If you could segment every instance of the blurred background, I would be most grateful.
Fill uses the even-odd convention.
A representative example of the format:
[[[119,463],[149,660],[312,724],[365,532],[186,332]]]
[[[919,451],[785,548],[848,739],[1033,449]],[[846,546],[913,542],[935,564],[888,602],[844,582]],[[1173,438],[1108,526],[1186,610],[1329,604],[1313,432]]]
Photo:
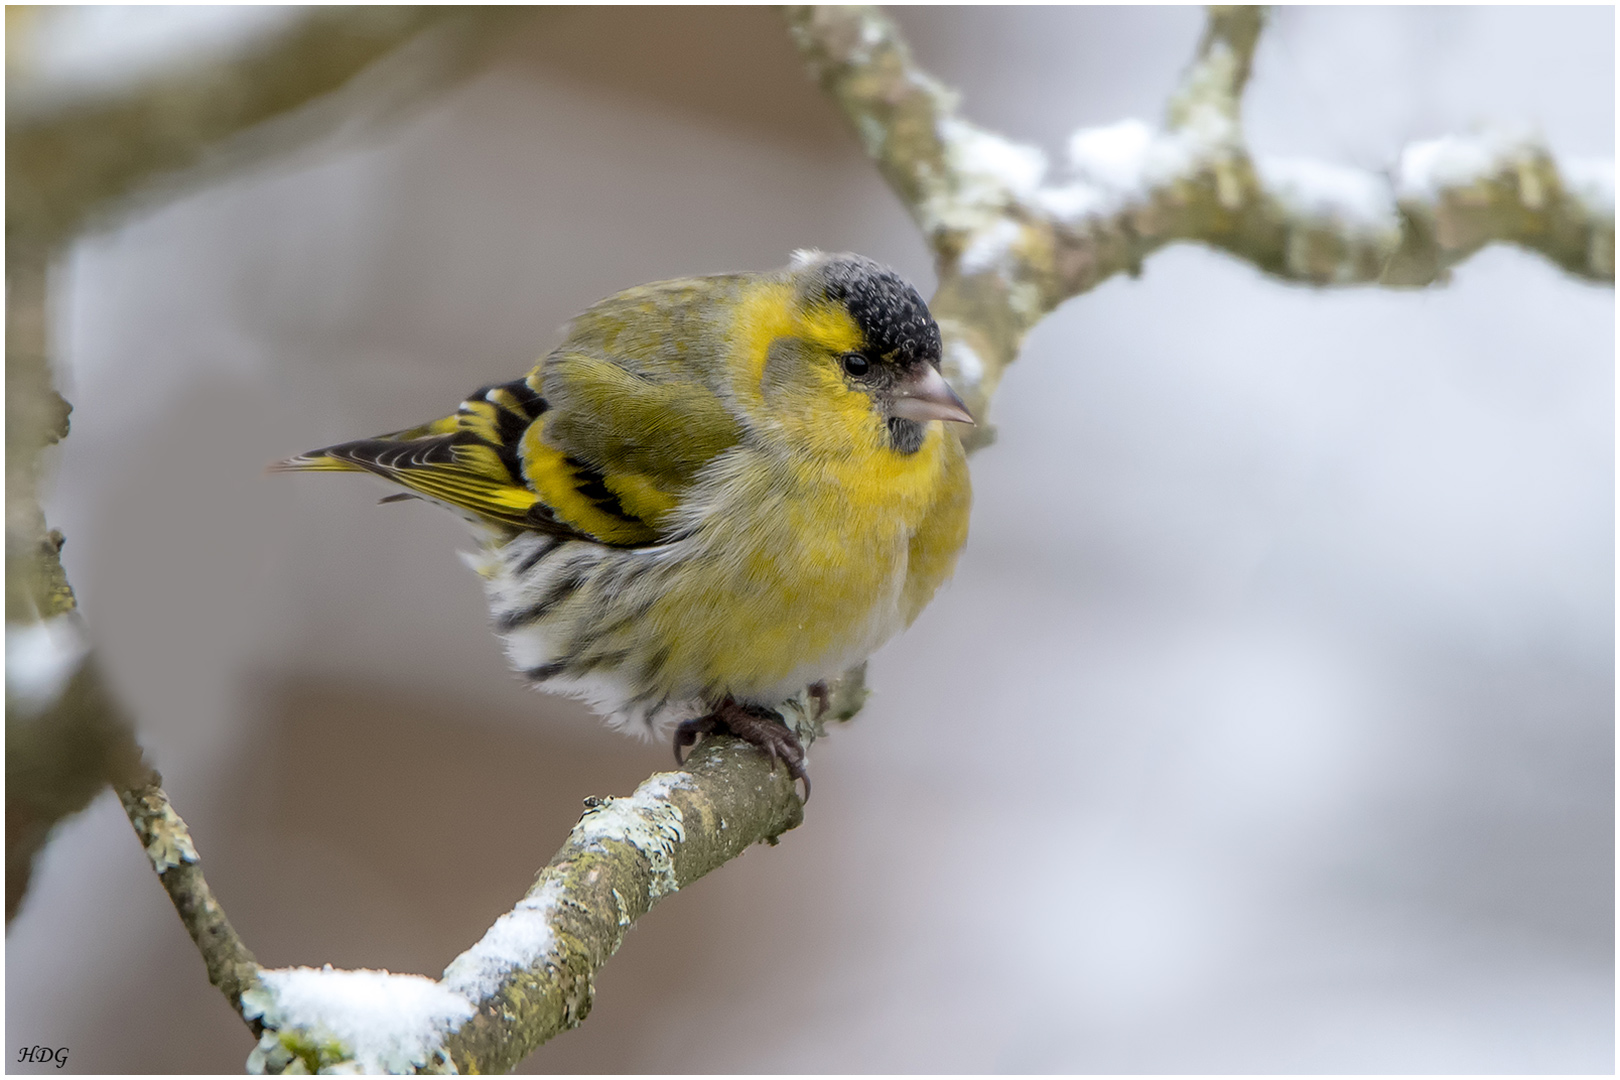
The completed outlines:
[[[1614,295],[1516,250],[1488,249],[1431,292],[1289,288],[1219,253],[1179,246],[1065,306],[1037,329],[994,402],[999,441],[974,458],[974,531],[953,585],[871,665],[871,706],[812,750],[816,792],[805,825],[672,897],[641,922],[600,976],[593,1015],[528,1058],[528,1071],[1609,1072],[1614,1068]],[[271,459],[443,415],[470,389],[525,372],[571,315],[612,291],[661,277],[780,266],[794,247],[860,250],[933,287],[924,242],[804,72],[776,14],[761,9],[545,9],[514,23],[472,75],[412,107],[234,171],[83,238],[58,269],[53,324],[62,390],[76,407],[47,508],[102,658],[191,829],[218,897],[261,962],[437,973],[518,898],[593,795],[626,794],[670,752],[606,730],[574,704],[529,692],[505,671],[458,520],[423,503],[376,506],[382,488],[361,478],[264,476]],[[1497,123],[1541,132],[1557,155],[1612,157],[1615,121],[1613,8],[1282,8],[1262,39],[1246,110],[1255,149],[1384,169],[1405,142]],[[60,828],[6,942],[7,1046],[70,1046],[69,1071],[238,1071],[253,1042],[206,975],[110,793]],[[895,12],[924,67],[963,92],[970,119],[1058,154],[1074,126],[1158,116],[1203,24],[1197,8],[906,8]],[[283,9],[147,12],[149,54],[172,64],[274,26]]]

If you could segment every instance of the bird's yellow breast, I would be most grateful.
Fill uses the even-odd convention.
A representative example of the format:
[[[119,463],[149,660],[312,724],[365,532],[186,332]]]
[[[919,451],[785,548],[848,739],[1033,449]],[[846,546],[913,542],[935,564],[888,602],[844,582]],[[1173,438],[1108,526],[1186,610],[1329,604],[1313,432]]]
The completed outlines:
[[[706,485],[716,496],[703,513],[689,567],[647,614],[658,636],[670,645],[665,671],[698,680],[706,692],[757,695],[775,686],[784,693],[857,662],[910,622],[951,570],[966,534],[968,476],[959,441],[932,422],[919,449],[907,454],[893,448],[869,396],[846,385],[837,368],[835,355],[863,344],[860,330],[841,307],[799,304],[785,286],[765,282],[743,295],[734,318],[729,372],[739,403],[751,416],[756,437],[715,462]],[[767,368],[785,342],[799,350],[787,378],[773,381]]]
[[[831,462],[755,449],[740,450],[723,470],[724,505],[706,519],[687,569],[647,614],[656,634],[671,647],[665,670],[710,692],[754,695],[831,675],[858,661],[906,625],[921,606],[908,601],[920,593],[929,597],[951,570],[966,530],[966,472],[958,442],[935,424],[917,453],[904,455],[885,449],[882,458]],[[917,568],[932,580],[914,581],[911,564],[920,544],[928,553]],[[953,508],[943,523],[936,512],[941,505]]]

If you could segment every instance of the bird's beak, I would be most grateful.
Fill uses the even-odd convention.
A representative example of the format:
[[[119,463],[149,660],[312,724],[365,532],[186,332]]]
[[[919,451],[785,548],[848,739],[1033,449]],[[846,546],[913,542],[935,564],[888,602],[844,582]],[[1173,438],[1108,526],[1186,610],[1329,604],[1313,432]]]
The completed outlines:
[[[974,424],[975,420],[965,405],[942,376],[931,364],[920,364],[920,371],[894,387],[893,396],[887,411],[892,416],[919,421],[941,420]]]

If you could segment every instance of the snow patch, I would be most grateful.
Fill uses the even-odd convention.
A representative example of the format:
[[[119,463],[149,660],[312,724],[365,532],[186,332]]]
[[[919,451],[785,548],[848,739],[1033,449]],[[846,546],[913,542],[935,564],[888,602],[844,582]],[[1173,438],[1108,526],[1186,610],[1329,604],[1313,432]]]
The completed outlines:
[[[1193,174],[1211,147],[1189,135],[1157,131],[1141,120],[1128,119],[1111,125],[1079,130],[1071,136],[1068,146],[1069,164],[1079,179],[1101,189],[1099,194],[1110,211],[1122,204],[1149,200],[1156,189]],[[1076,191],[1066,196],[1070,201],[1083,197]]]
[[[960,257],[960,271],[967,276],[997,268],[1022,234],[1018,223],[1002,217],[973,236]]]
[[[1398,213],[1392,190],[1384,179],[1361,170],[1303,159],[1269,158],[1257,161],[1257,169],[1264,186],[1291,216],[1328,220],[1372,231],[1399,229]]]
[[[1592,213],[1613,218],[1615,199],[1615,167],[1612,159],[1572,159],[1562,163],[1563,176],[1567,190]]]
[[[512,911],[501,916],[474,946],[456,958],[444,971],[443,982],[447,988],[469,1001],[480,1002],[495,996],[513,973],[531,968],[549,953],[556,942],[551,921],[561,896],[561,882],[549,878],[542,886],[519,901]]]
[[[319,970],[306,967],[264,970],[259,974],[263,987],[243,994],[243,1017],[262,1018],[268,1030],[248,1059],[248,1070],[258,1072],[292,1063],[290,1044],[303,1034],[329,1053],[340,1050],[344,1059],[332,1068],[373,1073],[409,1072],[420,1067],[444,1065],[443,1039],[475,1015],[472,1002],[440,984],[420,975],[393,974],[383,970],[336,970],[328,966]]]
[[[69,613],[30,623],[8,623],[6,629],[6,695],[32,714],[38,714],[51,707],[60,697],[88,654],[89,646],[76,615]]]
[[[1077,183],[1062,186],[1042,188],[1031,200],[1037,207],[1058,220],[1072,224],[1077,223],[1089,217],[1110,212],[1117,207],[1118,198],[1112,198],[1097,187],[1089,184]]]
[[[973,348],[959,337],[951,341],[947,348],[947,364],[955,370],[962,385],[976,387],[981,383],[984,373],[984,366],[981,358]]]
[[[938,135],[946,150],[950,165],[960,180],[963,198],[972,203],[998,203],[1005,192],[1017,198],[1026,198],[1038,191],[1047,169],[1046,155],[1038,148],[1015,142],[948,115],[938,122]]]
[[[1127,119],[1110,126],[1077,130],[1070,138],[1068,146],[1069,164],[1079,176],[1112,191],[1127,192],[1143,188],[1148,158],[1156,138],[1154,130],[1141,120]]]
[[[1476,135],[1451,135],[1410,145],[1403,151],[1397,168],[1395,188],[1401,199],[1435,200],[1446,188],[1465,187],[1497,175],[1512,165],[1533,155],[1536,147],[1528,138],[1499,132],[1489,132]]]

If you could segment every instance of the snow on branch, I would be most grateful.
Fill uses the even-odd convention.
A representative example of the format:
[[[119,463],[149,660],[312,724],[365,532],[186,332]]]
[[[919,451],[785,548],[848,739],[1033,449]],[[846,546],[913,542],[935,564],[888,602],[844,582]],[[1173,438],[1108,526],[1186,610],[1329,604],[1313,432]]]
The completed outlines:
[[[701,742],[683,770],[654,774],[626,798],[593,799],[562,847],[516,906],[497,920],[480,941],[452,962],[438,981],[415,975],[305,968],[258,971],[254,985],[238,997],[245,1018],[260,1025],[261,1037],[247,1064],[255,1072],[382,1071],[507,1072],[547,1039],[584,1021],[591,1007],[595,973],[618,949],[631,925],[654,905],[762,840],[770,843],[803,820],[792,778],[747,744],[729,737],[709,737]],[[834,716],[852,715],[862,691],[852,682],[833,690]],[[815,725],[809,704],[798,699],[785,708],[807,743]]]
[[[905,204],[935,252],[941,287],[930,305],[946,337],[946,373],[977,414],[983,409],[1026,332],[1057,305],[1122,271],[1136,273],[1147,256],[1168,243],[1192,241],[1220,248],[1278,278],[1315,285],[1422,286],[1445,281],[1449,268],[1489,243],[1510,243],[1539,252],[1578,278],[1614,282],[1614,187],[1612,162],[1557,161],[1534,139],[1490,134],[1451,136],[1409,146],[1387,176],[1304,159],[1255,159],[1244,146],[1240,105],[1265,12],[1259,7],[1212,7],[1194,60],[1172,92],[1163,125],[1130,120],[1073,134],[1060,178],[1050,178],[1045,154],[972,124],[960,116],[958,97],[916,65],[895,24],[877,9],[861,7],[790,7],[788,25],[811,70],[844,111],[864,148]]]
[[[618,949],[631,925],[658,902],[762,841],[770,843],[802,822],[803,811],[791,777],[746,743],[726,736],[702,740],[682,770],[654,774],[627,797],[588,799],[585,813],[525,896],[435,980],[419,975],[331,968],[263,969],[237,935],[204,879],[197,850],[154,774],[120,795],[143,848],[207,965],[208,974],[260,1039],[247,1060],[252,1072],[506,1072],[553,1035],[582,1023],[591,1008],[595,973]],[[805,694],[782,707],[807,746],[825,719],[848,719],[865,696],[861,669],[828,686],[826,710]]]

